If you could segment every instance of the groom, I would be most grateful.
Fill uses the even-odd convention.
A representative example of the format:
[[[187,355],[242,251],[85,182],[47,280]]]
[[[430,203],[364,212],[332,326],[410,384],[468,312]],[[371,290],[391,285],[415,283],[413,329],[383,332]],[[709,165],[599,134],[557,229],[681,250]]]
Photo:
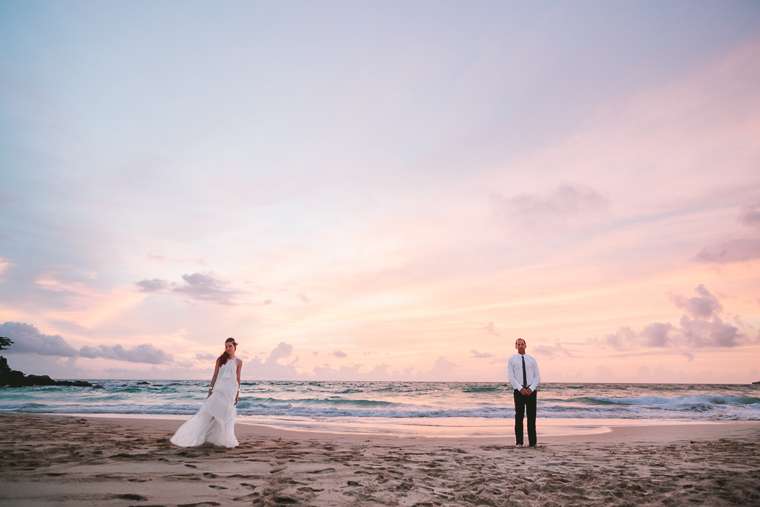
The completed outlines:
[[[518,338],[515,343],[515,347],[518,353],[510,357],[508,364],[508,379],[514,390],[516,447],[523,447],[523,421],[525,409],[527,408],[529,445],[533,447],[537,444],[536,429],[536,407],[537,395],[536,390],[540,382],[540,375],[536,360],[525,353],[526,343],[522,338]]]

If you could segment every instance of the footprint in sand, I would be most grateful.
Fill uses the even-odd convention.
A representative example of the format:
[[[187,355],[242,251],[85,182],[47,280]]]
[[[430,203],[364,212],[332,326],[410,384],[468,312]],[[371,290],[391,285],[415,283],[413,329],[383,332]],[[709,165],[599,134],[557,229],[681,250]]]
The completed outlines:
[[[273,499],[274,503],[280,505],[299,504],[297,503],[301,503],[296,499],[289,497],[274,496]]]
[[[323,489],[316,489],[311,487],[305,486],[306,487],[302,487],[298,488],[298,491],[307,492],[321,492],[325,490]]]
[[[148,498],[141,495],[135,494],[121,494],[119,495],[115,495],[115,498],[126,500],[141,501],[146,501],[149,499]]]
[[[310,474],[314,474],[329,473],[334,472],[337,470],[334,468],[324,468],[326,469],[322,469],[309,471],[303,472],[305,473]]]

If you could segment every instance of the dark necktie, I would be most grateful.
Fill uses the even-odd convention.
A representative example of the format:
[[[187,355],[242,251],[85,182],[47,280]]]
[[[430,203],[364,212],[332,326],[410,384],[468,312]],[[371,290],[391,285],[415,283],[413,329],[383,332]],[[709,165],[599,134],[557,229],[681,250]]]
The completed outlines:
[[[522,361],[523,381],[523,387],[526,388],[528,387],[526,369],[524,355],[522,356],[521,357]]]

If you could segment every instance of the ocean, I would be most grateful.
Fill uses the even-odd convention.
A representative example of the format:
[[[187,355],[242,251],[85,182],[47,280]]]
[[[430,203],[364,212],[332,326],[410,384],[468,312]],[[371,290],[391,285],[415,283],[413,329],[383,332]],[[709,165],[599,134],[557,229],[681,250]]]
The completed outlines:
[[[282,429],[412,436],[488,436],[511,435],[514,414],[511,385],[502,383],[432,382],[331,382],[309,381],[243,381],[241,388],[237,422],[259,424]],[[547,383],[540,386],[538,396],[538,434],[593,433],[615,425],[760,420],[760,385],[636,384],[589,384]],[[195,413],[206,397],[209,381],[127,380],[92,380],[93,388],[55,387],[0,388],[0,412],[92,415],[184,419]]]

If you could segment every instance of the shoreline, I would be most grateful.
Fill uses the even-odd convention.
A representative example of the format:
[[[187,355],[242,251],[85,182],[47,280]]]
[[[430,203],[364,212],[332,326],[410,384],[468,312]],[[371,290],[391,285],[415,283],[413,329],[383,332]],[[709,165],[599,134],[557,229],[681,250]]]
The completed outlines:
[[[236,427],[245,426],[268,428],[277,431],[288,432],[345,435],[361,435],[371,437],[418,438],[473,438],[496,439],[501,438],[512,433],[513,419],[488,419],[481,421],[481,425],[472,424],[471,420],[459,425],[457,418],[452,418],[451,424],[443,424],[447,419],[431,419],[428,424],[405,424],[392,419],[381,422],[354,421],[350,422],[335,422],[315,421],[308,423],[304,421],[268,421],[239,415],[236,420]],[[635,432],[632,428],[642,428],[663,427],[667,432],[669,427],[704,425],[727,425],[760,424],[760,420],[705,420],[618,418],[553,418],[543,417],[539,415],[537,422],[537,431],[540,438],[549,439],[560,437],[572,437],[579,438],[585,435],[600,435],[617,431],[621,428],[631,428],[622,431]],[[70,413],[33,413],[1,412],[11,414],[89,418],[119,420],[168,421],[176,421],[180,424],[192,415],[168,414]]]
[[[555,428],[555,432],[546,432],[546,423],[539,416],[537,430],[540,443],[583,443],[604,442],[610,443],[631,442],[652,442],[661,443],[688,440],[708,440],[718,435],[722,438],[740,437],[754,428],[760,433],[760,421],[679,421],[606,419],[595,420],[586,431],[576,432],[565,428],[564,421],[556,420],[548,425]],[[509,444],[514,438],[512,426],[505,425],[501,435],[469,435],[401,434],[283,428],[275,425],[259,424],[237,420],[234,428],[239,440],[243,437],[257,438],[261,436],[290,438],[299,440],[306,439],[348,440],[363,439],[400,441],[404,440],[438,442],[467,441]],[[151,426],[173,433],[190,416],[162,417],[146,417],[139,415],[125,417],[121,414],[110,415],[102,414],[34,414],[53,417],[75,417],[90,420],[104,420],[132,428]]]
[[[172,506],[253,505],[257,507],[283,505],[388,506],[551,505],[627,506],[644,504],[669,507],[692,503],[715,506],[760,504],[760,421],[746,421],[684,424],[615,426],[605,433],[541,437],[537,448],[515,449],[510,428],[502,437],[408,437],[285,430],[242,423],[235,424],[240,445],[232,449],[210,447],[180,448],[167,441],[184,419],[149,419],[0,413],[0,504],[11,506],[45,505],[66,506]]]
[[[450,427],[442,424],[426,426],[392,424],[374,424],[318,423],[317,427],[312,427],[247,420],[239,415],[235,422],[236,432],[243,431],[245,427],[264,428],[277,432],[299,434],[317,434],[322,435],[378,437],[421,439],[457,439],[468,438],[497,440],[513,434],[512,419],[503,420],[501,424],[488,426],[457,427],[459,432],[452,432]],[[540,439],[547,441],[570,439],[580,439],[588,437],[622,433],[632,435],[645,434],[649,441],[654,441],[653,430],[667,434],[677,434],[680,427],[719,426],[726,428],[737,428],[745,426],[760,425],[760,421],[734,421],[728,420],[706,421],[690,421],[671,419],[637,419],[543,418],[539,415],[537,422],[537,432]],[[18,413],[22,415],[34,415],[58,417],[76,417],[88,419],[101,419],[121,421],[142,421],[147,424],[152,421],[172,421],[176,424],[174,430],[191,416],[187,415],[163,414],[92,414],[70,413],[44,414]],[[483,428],[496,432],[481,434],[472,430]],[[395,428],[397,431],[372,431],[380,428]],[[709,431],[690,431],[699,434],[709,433]],[[603,438],[612,441],[615,437]],[[371,431],[361,431],[364,427]]]

